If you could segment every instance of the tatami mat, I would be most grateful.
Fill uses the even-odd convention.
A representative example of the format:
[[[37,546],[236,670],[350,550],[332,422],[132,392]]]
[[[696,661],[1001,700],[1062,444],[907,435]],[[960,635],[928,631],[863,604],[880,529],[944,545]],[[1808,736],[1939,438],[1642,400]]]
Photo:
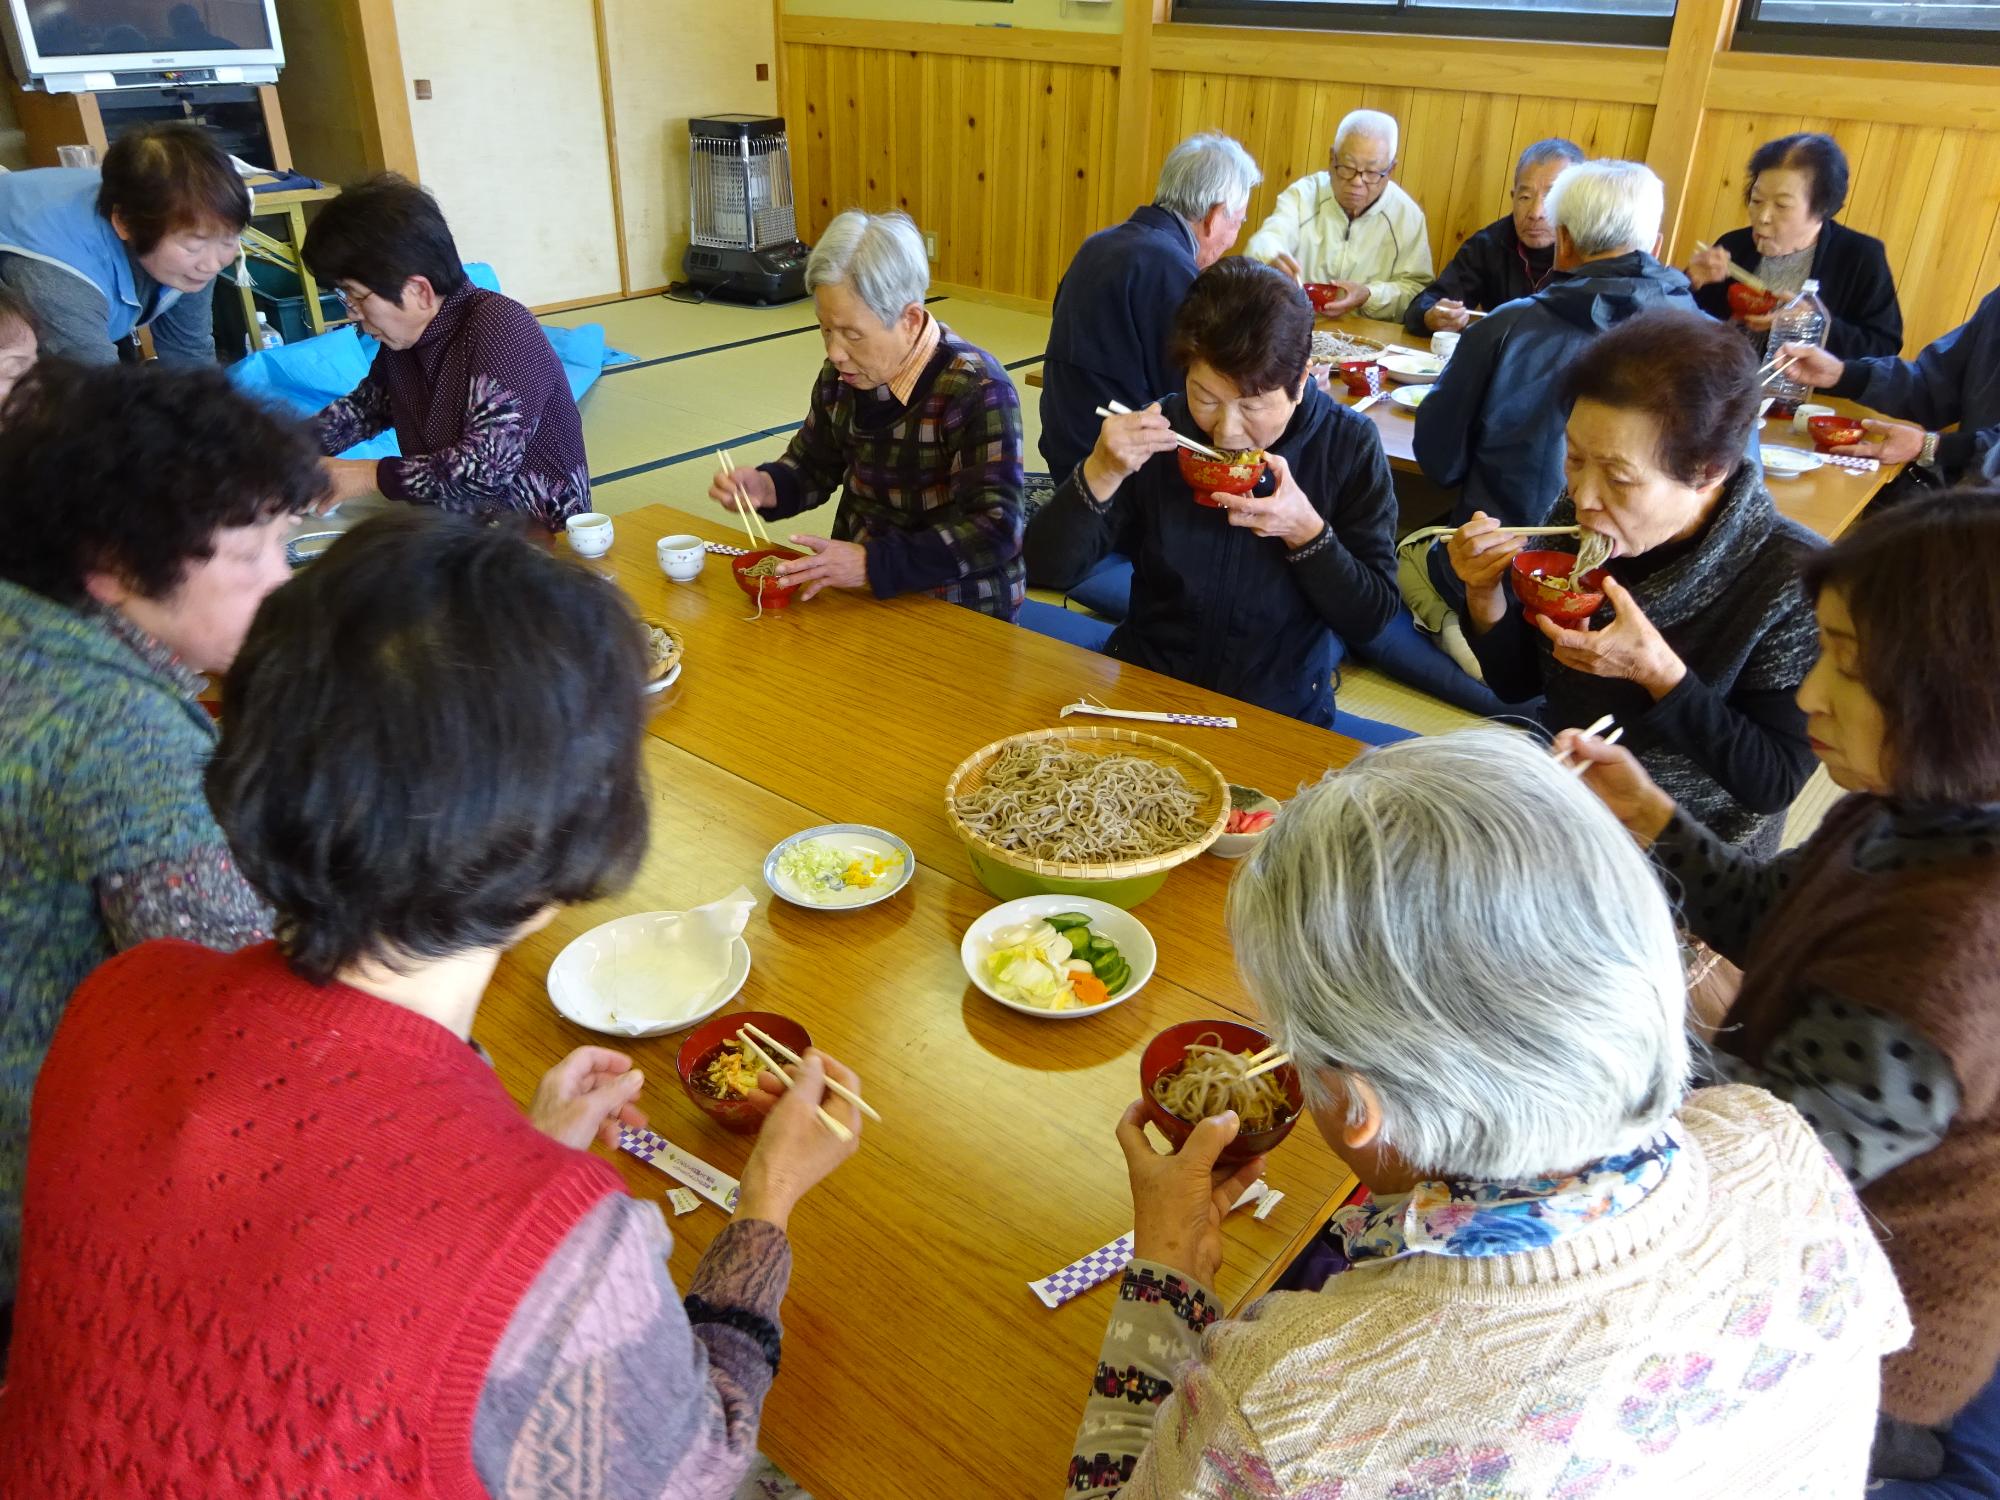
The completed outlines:
[[[571,311],[544,320],[566,326],[600,322],[613,346],[654,362],[608,372],[584,399],[582,411],[597,507],[612,516],[657,502],[710,520],[727,517],[707,496],[716,448],[727,446],[738,464],[752,465],[780,457],[804,411],[824,355],[810,302],[763,309],[712,303],[693,305],[658,297]],[[1480,723],[1479,719],[1362,666],[1342,671],[1339,705],[1349,712],[1428,735]],[[1043,316],[948,296],[931,303],[935,316],[1006,365],[1021,365],[1016,382],[1045,349],[1049,321]],[[1788,845],[1809,836],[1839,792],[1820,770],[1795,805],[1787,829]],[[1039,390],[1020,385],[1028,468],[1039,469]],[[825,535],[835,513],[832,504],[785,522],[784,532]]]

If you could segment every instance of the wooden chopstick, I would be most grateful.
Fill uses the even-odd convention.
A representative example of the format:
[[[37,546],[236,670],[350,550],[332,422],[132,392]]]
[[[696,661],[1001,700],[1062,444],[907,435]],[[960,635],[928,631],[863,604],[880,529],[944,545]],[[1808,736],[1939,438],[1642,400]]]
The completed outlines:
[[[1213,448],[1190,439],[1174,431],[1172,435],[1178,445],[1212,460],[1225,461],[1227,456]],[[1097,407],[1096,412],[1099,416],[1125,415],[1133,414],[1131,410],[1115,400],[1106,407]]]
[[[727,449],[718,449],[717,454],[718,461],[723,467],[724,477],[729,479],[737,504],[738,511],[755,547],[768,550],[784,550],[803,557],[813,556],[811,549],[790,543],[778,544],[771,536],[755,506],[744,489],[734,481],[735,464]]]
[[[1803,355],[1797,355],[1778,363],[1766,373],[1760,371],[1759,378],[1759,386],[1767,385],[1792,366],[1802,359]]]
[[[1774,295],[1769,285],[1753,274],[1735,264],[1732,258],[1727,266],[1727,275],[1752,290],[1769,295]],[[1697,239],[1695,245],[1698,252],[1705,252],[1714,247]]]
[[[761,1049],[745,1030],[739,1029],[736,1040],[762,1067],[776,1075],[787,1090],[794,1088],[794,1082],[773,1059]],[[853,1133],[823,1108],[816,1110],[821,1123],[840,1140],[848,1142],[853,1140]]]
[[[746,1022],[742,1029],[785,1060],[795,1065],[803,1065],[803,1058],[775,1038],[754,1025]],[[854,1105],[869,1118],[882,1124],[882,1117],[861,1097],[829,1076],[825,1081],[827,1089]]]
[[[1289,1053],[1280,1052],[1265,1061],[1249,1069],[1244,1076],[1244,1082],[1293,1064],[1293,1059]]]
[[[1578,525],[1558,526],[1503,526],[1496,529],[1502,533],[1523,536],[1581,536],[1583,528]],[[1434,526],[1420,529],[1402,538],[1398,545],[1407,544],[1455,535],[1460,528],[1448,526]]]
[[[1571,763],[1566,760],[1564,764],[1571,774],[1580,777],[1590,769],[1594,762],[1587,760],[1581,760]],[[1625,729],[1621,726],[1602,738],[1605,745],[1615,745],[1622,739]]]
[[[1615,723],[1615,715],[1606,713],[1580,732],[1582,738],[1593,738]],[[1587,761],[1575,761],[1569,751],[1565,750],[1554,756],[1558,765],[1581,774],[1591,763]],[[1606,743],[1616,744],[1623,735],[1622,726],[1606,737]]]

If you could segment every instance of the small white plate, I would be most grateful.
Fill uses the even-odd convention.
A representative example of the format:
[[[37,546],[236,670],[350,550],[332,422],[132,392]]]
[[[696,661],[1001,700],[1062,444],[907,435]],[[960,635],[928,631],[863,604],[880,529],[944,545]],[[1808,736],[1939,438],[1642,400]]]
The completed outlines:
[[[1820,454],[1780,445],[1764,444],[1760,446],[1760,456],[1766,475],[1773,478],[1799,478],[1824,466],[1827,460]]]
[[[858,824],[832,824],[805,830],[780,842],[768,854],[763,867],[764,880],[773,894],[791,904],[815,910],[855,910],[883,902],[901,891],[913,876],[915,860],[909,845],[884,829]],[[850,891],[814,892],[794,883],[779,870],[779,858],[791,848],[807,841],[828,841],[845,852],[901,856],[901,873],[886,877],[875,886]]]
[[[1383,357],[1379,362],[1382,370],[1391,380],[1405,384],[1428,384],[1440,377],[1445,362],[1433,356],[1391,354]]]
[[[1050,894],[1021,898],[993,908],[976,920],[963,936],[960,955],[967,976],[976,988],[998,1003],[1022,1014],[1042,1019],[1076,1019],[1095,1015],[1127,1001],[1151,979],[1157,964],[1157,946],[1145,925],[1125,910],[1094,898]],[[994,950],[992,936],[997,930],[1053,915],[1073,913],[1090,917],[1090,926],[1116,945],[1133,972],[1127,987],[1102,1005],[1055,1011],[1032,1006],[999,995],[984,974],[985,961]]]
[[[1397,388],[1387,393],[1389,400],[1394,404],[1408,411],[1415,412],[1429,393],[1430,387],[1426,385],[1405,385]]]
[[[676,663],[664,677],[648,683],[644,690],[648,694],[660,693],[677,681],[681,675],[685,663],[684,659]]]
[[[1262,831],[1232,834],[1226,832],[1218,837],[1208,851],[1211,855],[1225,859],[1243,858],[1253,851],[1269,831],[1268,827]],[[1255,794],[1243,811],[1268,811],[1275,814],[1282,811],[1282,803],[1255,788],[1241,788]],[[1237,788],[1232,786],[1232,811],[1235,807],[1234,794]]]
[[[740,935],[731,945],[731,964],[724,979],[698,1008],[681,1015],[658,1020],[629,1021],[612,1017],[620,1007],[643,1015],[648,974],[661,964],[655,952],[659,928],[681,912],[648,912],[620,917],[583,933],[564,948],[548,972],[547,989],[558,1013],[582,1026],[614,1036],[649,1037],[685,1030],[720,1010],[740,992],[751,970],[751,955],[746,941]]]

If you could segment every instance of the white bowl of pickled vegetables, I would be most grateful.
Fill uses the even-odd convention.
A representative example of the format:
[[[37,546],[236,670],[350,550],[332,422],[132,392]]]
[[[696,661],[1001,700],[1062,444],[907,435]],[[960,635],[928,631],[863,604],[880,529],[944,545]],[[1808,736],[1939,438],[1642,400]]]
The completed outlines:
[[[960,949],[965,972],[977,988],[1003,1006],[1035,1017],[1069,1019],[1097,1014],[1131,998],[1152,978],[1157,962],[1157,948],[1146,926],[1124,909],[1084,896],[1052,894],[1019,898],[988,911],[968,928]]]

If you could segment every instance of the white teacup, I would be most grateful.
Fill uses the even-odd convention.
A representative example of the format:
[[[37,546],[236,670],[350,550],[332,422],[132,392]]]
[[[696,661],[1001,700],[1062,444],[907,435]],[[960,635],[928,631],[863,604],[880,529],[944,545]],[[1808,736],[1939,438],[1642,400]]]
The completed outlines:
[[[1809,435],[1809,421],[1812,416],[1835,415],[1834,408],[1824,405],[1800,403],[1796,409],[1792,419],[1792,428],[1795,433],[1802,436]]]
[[[1460,332],[1447,330],[1433,333],[1431,340],[1431,354],[1440,361],[1449,361],[1461,337]]]
[[[566,522],[567,537],[572,548],[579,556],[593,559],[603,557],[611,548],[615,540],[612,518],[601,513],[591,512],[568,518]]]
[[[655,546],[660,567],[673,582],[686,583],[694,581],[702,573],[706,556],[705,543],[697,536],[682,534],[661,538]]]

